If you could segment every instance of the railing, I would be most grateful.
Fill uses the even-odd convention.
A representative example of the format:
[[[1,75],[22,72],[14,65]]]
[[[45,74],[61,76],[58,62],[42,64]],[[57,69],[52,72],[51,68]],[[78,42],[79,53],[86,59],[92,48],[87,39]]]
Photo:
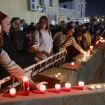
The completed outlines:
[[[65,49],[64,51],[59,52],[51,56],[46,59],[41,61],[26,68],[23,70],[27,73],[25,74],[29,76],[32,78],[34,77],[34,79],[36,75],[36,79],[37,78],[37,74],[42,71],[48,68],[50,68],[58,66],[64,63],[66,56],[67,53]],[[0,85],[1,85],[8,81],[12,79],[13,81],[11,85],[11,86],[8,87],[0,91],[0,93],[8,91],[9,88],[12,87],[17,87],[20,83],[20,81],[16,82],[14,82],[15,77],[11,76],[9,76],[1,80],[0,81]],[[34,80],[34,82],[37,82],[37,79]]]

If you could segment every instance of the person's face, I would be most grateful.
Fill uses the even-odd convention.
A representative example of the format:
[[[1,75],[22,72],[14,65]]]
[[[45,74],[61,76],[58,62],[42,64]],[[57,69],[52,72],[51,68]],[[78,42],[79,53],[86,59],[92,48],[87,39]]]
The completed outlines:
[[[72,36],[74,32],[74,28],[72,29],[70,29],[67,33],[68,36]]]
[[[47,25],[47,23],[45,19],[42,19],[40,25],[41,29],[45,29]]]
[[[66,27],[66,23],[65,22],[61,22],[60,25],[63,29],[64,28]]]
[[[84,33],[83,36],[86,37],[87,35],[87,33]]]
[[[95,25],[97,24],[97,21],[92,21],[92,24]]]
[[[15,30],[20,30],[21,24],[20,25],[20,20],[19,19],[17,20],[13,23],[13,28],[14,26]]]
[[[81,41],[82,40],[82,36],[80,36],[76,38],[78,39],[76,40]]]
[[[8,17],[6,17],[2,22],[3,31],[7,33],[9,32],[11,25],[10,26],[10,21]]]

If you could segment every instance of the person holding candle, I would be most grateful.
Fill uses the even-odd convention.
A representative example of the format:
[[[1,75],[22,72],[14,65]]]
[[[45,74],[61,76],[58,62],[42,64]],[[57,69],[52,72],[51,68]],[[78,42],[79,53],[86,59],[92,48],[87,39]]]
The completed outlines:
[[[65,31],[63,32],[56,33],[56,36],[55,34],[53,38],[54,40],[54,45],[57,50],[58,48],[58,51],[63,51],[64,50],[71,45],[77,49],[77,50],[83,54],[84,54],[85,51],[77,44],[74,37],[73,36],[74,31],[74,27],[70,25],[72,24],[70,23],[71,22],[67,23]],[[69,52],[67,54],[66,61],[68,62],[71,56]]]
[[[27,75],[25,73],[20,66],[16,64],[13,60],[11,60],[8,54],[6,54],[8,53],[4,51],[2,47],[3,43],[3,40],[2,27],[1,25],[5,16],[6,15],[4,15],[0,17],[0,67],[1,65],[4,69],[5,67],[5,71],[6,69],[8,73],[9,71],[9,75],[10,74],[18,79],[18,80],[23,81],[23,77]],[[32,81],[30,77],[29,78],[28,76],[29,80],[30,87],[39,89],[40,85],[48,83],[46,82],[42,82],[37,84]],[[0,75],[2,78],[3,73],[1,69],[0,71]],[[7,17],[6,17],[7,19],[9,18]]]

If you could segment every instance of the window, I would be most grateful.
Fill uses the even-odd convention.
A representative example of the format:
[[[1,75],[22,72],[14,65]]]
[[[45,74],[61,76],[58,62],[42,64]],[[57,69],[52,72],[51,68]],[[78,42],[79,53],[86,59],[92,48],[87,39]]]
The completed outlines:
[[[83,15],[83,3],[81,3],[81,18]]]
[[[62,6],[65,8],[67,8],[67,5]]]
[[[53,0],[49,0],[49,6],[52,7],[53,7]]]
[[[40,5],[46,5],[46,0],[40,0]]]
[[[78,6],[79,10],[78,8],[79,12],[81,11],[81,6],[79,2]]]

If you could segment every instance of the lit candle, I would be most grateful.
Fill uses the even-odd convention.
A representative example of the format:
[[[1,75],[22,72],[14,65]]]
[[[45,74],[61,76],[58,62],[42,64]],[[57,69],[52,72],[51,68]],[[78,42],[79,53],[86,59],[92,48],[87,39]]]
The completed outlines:
[[[92,85],[91,87],[90,85],[90,89],[94,90],[95,88],[96,87]]]
[[[46,86],[44,85],[40,85],[40,92],[44,94],[46,91]]]
[[[83,81],[79,81],[78,86],[79,84],[79,89],[83,90],[84,88],[84,82]]]
[[[23,79],[23,87],[24,95],[27,96],[30,94],[29,87],[29,79],[25,76]]]
[[[56,78],[58,78],[58,75],[55,75]]]
[[[93,48],[92,44],[90,47],[90,51],[92,52]]]
[[[71,66],[74,66],[75,63],[73,62],[71,62]]]
[[[69,83],[65,83],[65,89],[68,93],[69,92],[71,88],[71,84]]]
[[[56,84],[55,86],[55,90],[58,94],[59,92],[60,94],[61,86],[60,84]]]
[[[9,90],[10,92],[11,97],[15,97],[16,95],[16,89],[14,88],[12,88]]]
[[[101,87],[102,86],[98,85],[97,84],[96,89],[101,89]]]
[[[61,76],[61,73],[58,73],[58,76]]]
[[[101,40],[103,40],[103,37],[100,37]]]

